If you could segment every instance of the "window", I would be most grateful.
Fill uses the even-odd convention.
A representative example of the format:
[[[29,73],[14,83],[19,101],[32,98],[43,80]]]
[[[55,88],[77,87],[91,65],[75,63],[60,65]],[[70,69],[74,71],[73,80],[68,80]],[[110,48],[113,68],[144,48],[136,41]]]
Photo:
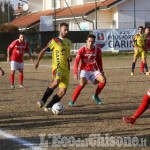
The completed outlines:
[[[71,5],[77,5],[77,0],[72,0],[71,3]]]

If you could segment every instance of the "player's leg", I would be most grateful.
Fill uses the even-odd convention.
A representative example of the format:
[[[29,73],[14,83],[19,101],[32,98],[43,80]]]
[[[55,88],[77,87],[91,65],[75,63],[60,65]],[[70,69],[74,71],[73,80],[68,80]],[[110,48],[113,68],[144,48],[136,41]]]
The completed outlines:
[[[89,79],[90,75],[90,71],[82,70],[81,69],[80,76],[80,83],[77,88],[76,88],[72,97],[72,100],[69,101],[69,105],[72,106],[73,106],[81,91],[87,83]]]
[[[19,87],[22,88],[23,88],[23,70],[24,64],[22,63],[18,63],[19,77]]]
[[[97,75],[99,76],[95,79],[98,81],[99,81],[99,82],[98,86],[95,92],[95,95],[99,95],[100,93],[103,89],[106,83],[106,79],[104,75],[103,74],[99,74],[101,75]]]
[[[138,109],[137,110],[135,114],[131,117],[123,117],[123,121],[128,124],[134,124],[137,118],[148,109],[150,102],[150,89],[149,92],[145,94],[144,98],[143,99],[142,103]]]
[[[144,73],[144,65],[142,60],[141,63],[140,73]]]
[[[61,70],[57,69],[54,69],[52,72],[52,76],[53,80],[52,84],[47,88],[41,100],[37,102],[38,107],[40,107],[40,108],[45,104],[47,100],[52,94],[55,88],[57,88],[59,84],[62,77]]]
[[[59,84],[59,90],[56,95],[55,94],[50,102],[49,102],[44,110],[47,112],[47,111],[51,110],[51,109],[54,104],[59,102],[66,93],[67,89],[69,85],[69,70],[68,72],[66,71],[67,72],[62,72],[62,77]]]
[[[147,76],[148,74],[148,68],[146,60],[146,55],[144,50],[141,54],[141,56],[145,70]]]
[[[67,89],[68,88],[59,88],[59,90],[57,94],[53,96],[52,100],[48,103],[45,109],[44,109],[46,112],[51,110],[51,109],[54,104],[59,102],[66,93]]]
[[[10,78],[11,80],[11,88],[15,88],[14,82],[15,74],[15,70],[11,70]]]
[[[132,66],[131,76],[135,75],[134,74],[134,70],[137,59],[137,58],[139,54],[139,53],[136,49],[134,52],[134,56]]]
[[[21,70],[19,70],[19,87],[22,88],[23,88],[23,71]]]
[[[80,79],[80,83],[75,90],[73,96],[72,95],[72,100],[69,101],[69,105],[72,106],[73,106],[79,95],[81,91],[87,83],[87,79],[85,77],[81,77]]]
[[[11,84],[11,88],[15,88],[14,84],[15,72],[15,71],[17,67],[17,63],[15,61],[11,61],[11,72],[10,76]]]
[[[55,88],[57,88],[60,82],[60,79],[55,79],[52,83],[46,90],[41,100],[37,102],[37,104],[40,108],[45,104],[47,100],[52,94]]]
[[[98,96],[105,86],[106,82],[106,80],[105,76],[98,71],[96,71],[94,75],[95,77],[95,82],[98,81],[99,83],[97,88],[95,92],[92,96],[94,100],[96,100],[98,104],[102,104],[102,102],[99,98]]]

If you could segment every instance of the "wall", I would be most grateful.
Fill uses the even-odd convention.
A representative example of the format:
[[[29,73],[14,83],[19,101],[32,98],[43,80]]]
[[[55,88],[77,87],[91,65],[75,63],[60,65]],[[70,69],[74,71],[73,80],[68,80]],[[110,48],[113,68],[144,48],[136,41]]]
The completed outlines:
[[[119,16],[119,28],[134,28],[134,0],[127,0],[127,1],[123,3],[118,6]],[[136,20],[136,28],[141,25],[144,26],[146,21],[150,21],[150,0],[135,0]]]
[[[29,0],[29,12],[32,12],[43,11],[43,0]]]
[[[113,17],[112,13],[113,13],[112,9],[108,9],[104,10],[99,10],[97,16],[98,14],[98,29],[109,29],[113,27],[112,23]]]

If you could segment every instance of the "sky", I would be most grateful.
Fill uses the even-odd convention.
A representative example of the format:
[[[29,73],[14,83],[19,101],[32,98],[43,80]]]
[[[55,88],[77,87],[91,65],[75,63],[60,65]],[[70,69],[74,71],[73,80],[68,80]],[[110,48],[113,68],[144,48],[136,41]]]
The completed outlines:
[[[11,1],[9,2],[13,5],[14,9],[17,9],[17,4],[20,3],[20,4],[24,3],[18,0],[6,0],[7,1]],[[0,0],[0,1],[4,1],[4,0]],[[25,1],[26,1],[27,0],[25,0]]]

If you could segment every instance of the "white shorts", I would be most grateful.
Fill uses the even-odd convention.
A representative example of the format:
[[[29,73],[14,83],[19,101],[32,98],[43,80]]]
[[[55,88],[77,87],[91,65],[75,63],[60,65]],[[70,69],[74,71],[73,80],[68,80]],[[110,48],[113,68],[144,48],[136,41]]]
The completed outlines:
[[[23,71],[24,65],[24,63],[14,62],[16,61],[11,61],[11,70],[18,70]]]
[[[92,83],[96,84],[99,82],[95,79],[99,76],[97,75],[103,74],[101,72],[97,70],[98,71],[91,71],[81,70],[80,75],[80,79],[82,77],[86,78],[87,82],[89,79]]]

